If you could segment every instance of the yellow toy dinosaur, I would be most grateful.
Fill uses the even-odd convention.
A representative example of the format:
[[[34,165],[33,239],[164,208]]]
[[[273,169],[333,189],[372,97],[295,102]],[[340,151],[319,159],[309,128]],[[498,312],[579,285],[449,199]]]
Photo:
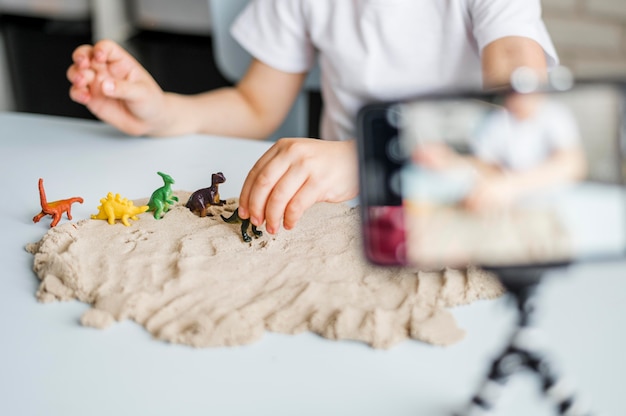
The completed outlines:
[[[140,206],[134,206],[134,203],[125,198],[121,198],[119,194],[115,194],[115,197],[110,191],[105,198],[100,199],[101,204],[98,208],[98,213],[90,216],[93,219],[98,219],[107,220],[110,225],[114,224],[116,219],[119,219],[126,226],[130,226],[128,219],[138,220],[137,215],[147,211],[149,209],[148,205]]]

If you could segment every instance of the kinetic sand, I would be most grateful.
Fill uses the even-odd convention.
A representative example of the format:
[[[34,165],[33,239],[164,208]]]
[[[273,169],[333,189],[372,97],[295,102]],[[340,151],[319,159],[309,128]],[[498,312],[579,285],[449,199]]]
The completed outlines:
[[[118,321],[130,319],[141,325],[157,339],[199,347],[233,346],[256,342],[268,331],[290,334],[310,331],[333,340],[358,340],[377,348],[389,348],[410,338],[438,345],[450,345],[462,339],[465,331],[458,328],[449,308],[481,299],[495,298],[504,292],[496,278],[480,270],[427,272],[397,268],[381,268],[367,264],[362,254],[358,209],[344,205],[320,203],[309,209],[294,230],[264,235],[247,243],[242,242],[239,225],[225,223],[218,214],[231,215],[238,202],[231,198],[224,207],[211,207],[211,216],[200,218],[183,206],[191,194],[177,191],[179,202],[159,221],[149,213],[143,214],[129,226],[91,219],[59,225],[49,230],[42,240],[26,247],[34,256],[34,270],[41,280],[37,296],[41,302],[50,302],[77,299],[92,306],[80,319],[83,325],[104,329]],[[143,205],[148,199],[135,203]]]

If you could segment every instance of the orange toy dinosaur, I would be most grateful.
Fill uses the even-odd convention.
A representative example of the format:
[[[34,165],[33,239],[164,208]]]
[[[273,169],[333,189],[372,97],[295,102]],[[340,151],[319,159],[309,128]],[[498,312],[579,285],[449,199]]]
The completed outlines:
[[[33,218],[33,222],[36,223],[40,221],[45,215],[49,215],[53,217],[50,227],[56,226],[60,220],[64,211],[66,214],[68,219],[72,220],[71,211],[71,205],[76,202],[83,203],[83,198],[79,197],[74,197],[67,199],[60,200],[52,202],[47,202],[42,177],[39,180],[39,186],[40,202],[42,209],[40,213]]]

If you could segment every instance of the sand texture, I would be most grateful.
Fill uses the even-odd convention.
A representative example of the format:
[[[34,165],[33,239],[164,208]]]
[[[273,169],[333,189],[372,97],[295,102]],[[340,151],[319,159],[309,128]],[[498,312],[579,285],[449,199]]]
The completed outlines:
[[[141,214],[129,227],[90,219],[59,225],[49,230],[41,240],[26,247],[34,256],[34,272],[42,280],[36,296],[43,302],[77,299],[92,306],[80,319],[83,325],[104,329],[118,321],[130,319],[145,327],[156,339],[198,347],[235,346],[260,340],[265,331],[293,334],[311,331],[329,339],[362,341],[376,348],[389,348],[409,338],[439,345],[449,345],[461,340],[464,334],[447,308],[501,295],[504,291],[496,278],[480,270],[427,272],[397,268],[381,268],[368,264],[362,256],[358,210],[345,205],[320,203],[309,209],[293,231],[281,230],[275,237],[266,233],[250,243],[242,242],[239,225],[225,223],[218,214],[229,216],[238,202],[230,198],[224,207],[212,207],[213,216],[200,218],[183,206],[191,193],[177,192],[180,202],[160,220],[155,220],[150,213]]]

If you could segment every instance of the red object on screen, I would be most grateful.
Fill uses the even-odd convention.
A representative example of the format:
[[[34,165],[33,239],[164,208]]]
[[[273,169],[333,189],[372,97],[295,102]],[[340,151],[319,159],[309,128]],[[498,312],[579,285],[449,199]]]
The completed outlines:
[[[365,223],[364,230],[365,236],[364,241],[366,254],[369,260],[377,264],[384,265],[401,265],[406,264],[406,233],[404,225],[404,220],[403,207],[401,206],[383,206],[369,207],[367,213],[367,219]]]

